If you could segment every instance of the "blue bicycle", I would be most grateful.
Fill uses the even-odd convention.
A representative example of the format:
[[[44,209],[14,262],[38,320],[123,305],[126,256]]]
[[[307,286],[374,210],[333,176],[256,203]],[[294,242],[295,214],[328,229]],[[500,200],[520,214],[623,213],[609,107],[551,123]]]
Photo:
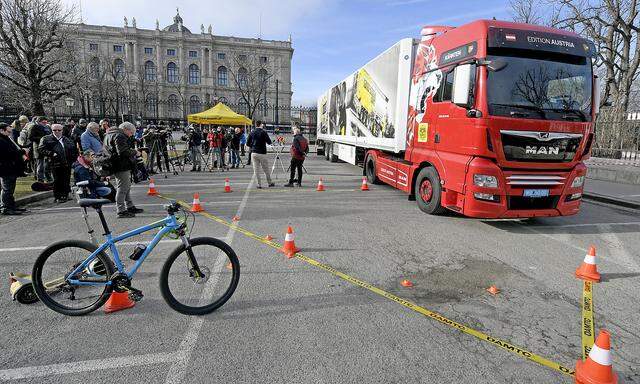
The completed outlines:
[[[175,236],[183,242],[170,253],[162,268],[159,278],[161,294],[169,306],[178,312],[189,315],[204,315],[212,312],[224,304],[232,295],[238,285],[240,270],[239,261],[233,249],[223,241],[208,237],[191,238],[187,233],[188,212],[175,202],[166,205],[167,216],[163,219],[117,236],[111,234],[101,208],[110,200],[81,198],[78,202],[85,212],[90,206],[97,212],[107,241],[98,246],[90,242],[79,240],[64,240],[48,246],[39,256],[34,265],[32,275],[34,290],[42,302],[51,309],[62,314],[74,316],[87,314],[101,307],[108,299],[113,291],[126,292],[133,301],[140,301],[143,296],[141,291],[132,287],[131,282],[136,272],[161,239],[167,236]],[[127,271],[116,246],[118,242],[157,228],[160,229],[147,245],[138,245],[128,258],[136,261]],[[175,217],[178,212],[184,213],[180,218]],[[106,255],[107,249],[112,257]]]

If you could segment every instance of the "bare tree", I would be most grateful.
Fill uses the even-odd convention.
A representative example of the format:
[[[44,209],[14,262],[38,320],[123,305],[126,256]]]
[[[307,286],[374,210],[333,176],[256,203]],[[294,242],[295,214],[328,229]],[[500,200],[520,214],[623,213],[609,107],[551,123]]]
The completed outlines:
[[[0,0],[0,79],[11,84],[29,100],[30,109],[33,114],[44,114],[45,103],[59,99],[65,95],[75,79],[65,76],[66,66],[72,53],[64,48],[75,18],[73,8],[66,7],[61,0]]]
[[[510,0],[509,5],[511,9],[510,13],[514,21],[531,24],[543,24],[545,20],[544,21],[544,16],[541,12],[540,9],[534,1]]]
[[[268,73],[266,62],[263,62],[257,54],[254,53],[250,54],[240,54],[232,56],[233,62],[228,62],[226,66],[240,95],[240,99],[246,107],[247,116],[252,119],[259,105],[266,102],[266,93],[269,79],[274,75]]]

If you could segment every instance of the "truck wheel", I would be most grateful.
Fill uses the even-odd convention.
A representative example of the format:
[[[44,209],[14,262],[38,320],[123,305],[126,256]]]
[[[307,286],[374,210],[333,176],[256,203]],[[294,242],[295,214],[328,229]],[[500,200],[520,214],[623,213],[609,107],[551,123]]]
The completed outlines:
[[[367,159],[365,167],[365,173],[367,180],[368,184],[381,184],[380,180],[377,176],[376,171],[375,160],[372,156],[368,156]]]
[[[338,156],[334,154],[334,146],[335,145],[331,144],[329,146],[330,149],[329,160],[331,163],[335,163],[338,162]]]
[[[445,209],[441,204],[441,195],[442,189],[439,176],[434,167],[426,167],[421,170],[418,175],[415,182],[415,196],[418,207],[424,212],[429,214],[438,215],[444,213]]]

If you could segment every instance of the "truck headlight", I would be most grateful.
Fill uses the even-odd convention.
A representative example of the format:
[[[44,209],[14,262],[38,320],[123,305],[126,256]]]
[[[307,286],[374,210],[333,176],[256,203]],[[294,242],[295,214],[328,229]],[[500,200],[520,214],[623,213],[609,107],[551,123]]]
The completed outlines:
[[[585,178],[585,176],[578,176],[574,178],[574,179],[571,186],[573,188],[575,188],[583,186]]]
[[[498,186],[497,178],[495,176],[476,174],[474,174],[474,184],[475,186],[491,188],[497,188]]]

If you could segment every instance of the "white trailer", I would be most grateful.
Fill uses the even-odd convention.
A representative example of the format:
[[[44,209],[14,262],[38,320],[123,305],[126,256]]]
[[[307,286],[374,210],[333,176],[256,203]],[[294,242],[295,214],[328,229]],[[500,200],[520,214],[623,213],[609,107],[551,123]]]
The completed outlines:
[[[405,150],[411,72],[417,41],[409,37],[398,42],[345,79],[322,94],[318,100],[317,138],[324,146],[325,155],[334,162],[338,159],[355,165],[357,160],[357,147],[372,148],[399,153]]]

